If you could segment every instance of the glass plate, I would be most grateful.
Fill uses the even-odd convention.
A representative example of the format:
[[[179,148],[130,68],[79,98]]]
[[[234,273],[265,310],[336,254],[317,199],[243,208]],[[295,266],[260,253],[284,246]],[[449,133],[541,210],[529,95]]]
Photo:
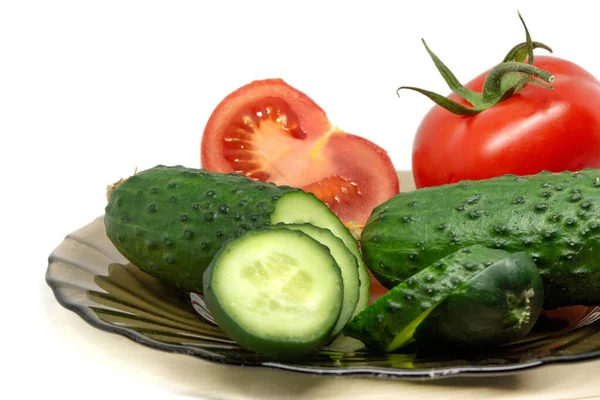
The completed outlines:
[[[281,363],[243,349],[228,339],[214,323],[204,307],[201,296],[184,297],[132,265],[119,253],[106,236],[103,217],[99,217],[89,224],[71,234],[50,254],[46,280],[61,305],[75,312],[94,327],[123,335],[137,342],[157,349],[194,356],[210,361],[227,364],[280,369],[319,375],[360,375],[381,378],[430,379],[453,376],[503,374],[551,363],[589,360],[600,356],[600,307],[570,307],[543,313],[529,336],[513,344],[484,352],[444,354],[430,352],[424,348],[411,348],[401,353],[383,354],[370,351],[353,339],[341,337],[324,349],[294,362]],[[403,191],[413,187],[408,176],[400,174]]]

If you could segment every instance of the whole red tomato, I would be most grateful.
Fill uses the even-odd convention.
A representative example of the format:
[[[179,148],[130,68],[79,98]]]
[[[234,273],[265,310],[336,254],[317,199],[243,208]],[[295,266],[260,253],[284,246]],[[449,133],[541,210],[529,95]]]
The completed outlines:
[[[413,145],[412,166],[417,188],[453,183],[463,180],[478,180],[506,174],[527,175],[545,170],[553,172],[568,170],[574,171],[589,167],[600,168],[600,82],[580,66],[566,60],[549,56],[533,56],[533,49],[541,47],[551,51],[546,45],[532,40],[521,17],[528,41],[514,47],[501,64],[481,74],[463,87],[441,61],[425,46],[437,67],[454,92],[446,98],[418,88],[406,87],[425,94],[437,103],[426,115],[417,130]],[[512,86],[517,89],[504,96],[500,96],[508,86],[501,79],[508,79],[507,68],[511,69],[512,79],[529,79],[528,84]],[[506,75],[500,79],[489,79],[499,72],[503,71]],[[543,82],[533,79],[532,75],[552,85],[552,90]],[[479,113],[469,113],[473,109],[478,109]],[[494,87],[492,81],[499,83]],[[527,64],[522,63],[527,58]]]
[[[554,75],[553,91],[530,84],[511,97],[490,108],[472,116],[456,115],[437,105],[428,112],[417,131],[413,147],[413,171],[417,187],[435,186],[467,179],[478,180],[510,173],[518,175],[532,174],[545,170],[556,172],[567,170],[578,170],[588,167],[600,167],[600,82],[584,69],[566,60],[548,56],[538,57],[534,61],[534,65]],[[487,75],[487,71],[464,86],[480,93]],[[469,104],[454,93],[448,97],[464,105]]]

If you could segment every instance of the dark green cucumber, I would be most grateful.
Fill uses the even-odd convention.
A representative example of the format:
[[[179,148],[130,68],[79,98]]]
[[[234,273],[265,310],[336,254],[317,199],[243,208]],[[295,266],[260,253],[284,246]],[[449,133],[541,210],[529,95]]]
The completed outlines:
[[[327,229],[316,227],[307,223],[302,224],[279,224],[272,227],[274,228],[298,230],[310,236],[327,247],[330,251],[341,271],[344,288],[343,304],[340,316],[332,332],[332,336],[337,336],[345,326],[354,314],[359,299],[360,291],[360,284],[357,259],[347,248],[342,240],[337,237]]]
[[[218,325],[232,339],[247,349],[276,358],[291,358],[307,354],[323,346],[329,341],[341,311],[343,296],[343,284],[340,270],[328,248],[306,234],[296,230],[265,228],[250,232],[227,243],[218,253],[204,274],[204,296],[207,307]]]
[[[279,223],[309,223],[330,230],[343,241],[354,255],[360,257],[358,244],[336,215],[312,194],[298,189],[250,179],[240,174],[225,174],[177,166],[166,166],[160,165],[137,173],[119,184],[110,196],[105,212],[105,222],[108,238],[127,259],[142,270],[184,291],[201,293],[203,272],[226,241],[239,237],[252,230]],[[366,288],[368,301],[369,282],[361,282],[361,295]],[[359,271],[366,270],[364,262],[360,259]]]
[[[540,314],[544,298],[542,281],[537,268],[531,257],[524,252],[514,253],[486,268],[456,289],[438,305],[424,320],[416,330],[414,336],[417,341],[432,343],[443,346],[448,345],[462,347],[482,347],[503,345],[525,337],[532,329]]]
[[[362,232],[361,243],[364,258],[378,280],[389,289],[435,261],[463,247],[475,244],[516,252],[525,251],[532,257],[538,267],[543,280],[545,297],[544,308],[554,308],[571,305],[600,305],[600,264],[597,259],[600,252],[600,169],[587,169],[577,173],[566,172],[554,173],[544,172],[526,177],[506,176],[478,181],[467,181],[455,184],[426,188],[399,194],[374,209]]]
[[[437,305],[461,285],[492,264],[506,257],[510,254],[502,250],[491,249],[476,245],[462,249],[439,260],[393,288],[366,308],[348,323],[344,331],[346,335],[362,341],[367,347],[387,352],[393,351],[414,341],[413,336],[417,327]]]

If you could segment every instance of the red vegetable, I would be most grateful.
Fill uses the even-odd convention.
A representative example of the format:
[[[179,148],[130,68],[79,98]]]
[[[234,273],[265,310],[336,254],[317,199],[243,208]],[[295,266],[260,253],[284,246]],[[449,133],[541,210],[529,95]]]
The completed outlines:
[[[454,92],[446,98],[417,88],[409,88],[425,94],[437,103],[424,118],[416,134],[413,147],[413,171],[417,188],[453,183],[467,179],[478,180],[510,173],[518,175],[532,174],[545,170],[556,172],[567,170],[575,171],[588,167],[600,168],[600,82],[584,69],[566,60],[548,56],[533,58],[533,47],[550,48],[540,43],[531,42],[526,26],[527,42],[516,46],[499,66],[480,75],[463,87],[437,57],[427,48],[438,68]],[[533,77],[552,84],[551,87]],[[527,56],[528,64],[523,63]]]
[[[300,188],[313,193],[330,207],[344,222],[353,221],[364,224],[374,207],[399,192],[398,177],[390,159],[384,150],[368,140],[342,131],[333,126],[322,109],[306,95],[278,78],[253,82],[240,88],[229,95],[216,107],[205,128],[201,143],[201,168],[219,172],[234,172],[244,174],[252,178]]]

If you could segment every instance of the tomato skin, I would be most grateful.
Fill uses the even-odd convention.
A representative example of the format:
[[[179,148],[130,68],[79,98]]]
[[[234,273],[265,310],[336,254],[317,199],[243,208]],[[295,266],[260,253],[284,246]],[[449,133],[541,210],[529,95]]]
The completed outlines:
[[[268,79],[249,83],[234,91],[223,99],[213,112],[206,125],[201,142],[201,166],[205,169],[222,173],[234,172],[244,174],[248,177],[300,188],[313,193],[320,199],[344,222],[353,221],[362,224],[366,222],[373,208],[399,192],[399,180],[390,158],[383,149],[367,139],[345,132],[332,125],[324,111],[309,97],[280,79]]]
[[[534,58],[534,65],[555,75],[554,92],[529,83],[519,92],[501,103],[474,116],[458,116],[436,105],[427,113],[417,131],[413,145],[412,162],[416,188],[455,183],[462,180],[478,180],[506,174],[527,175],[545,170],[555,172],[566,170],[576,171],[588,167],[600,167],[600,82],[584,69],[571,62],[551,56],[539,56]],[[475,78],[465,86],[480,93],[488,71]],[[467,102],[452,93],[449,98],[467,106]]]

